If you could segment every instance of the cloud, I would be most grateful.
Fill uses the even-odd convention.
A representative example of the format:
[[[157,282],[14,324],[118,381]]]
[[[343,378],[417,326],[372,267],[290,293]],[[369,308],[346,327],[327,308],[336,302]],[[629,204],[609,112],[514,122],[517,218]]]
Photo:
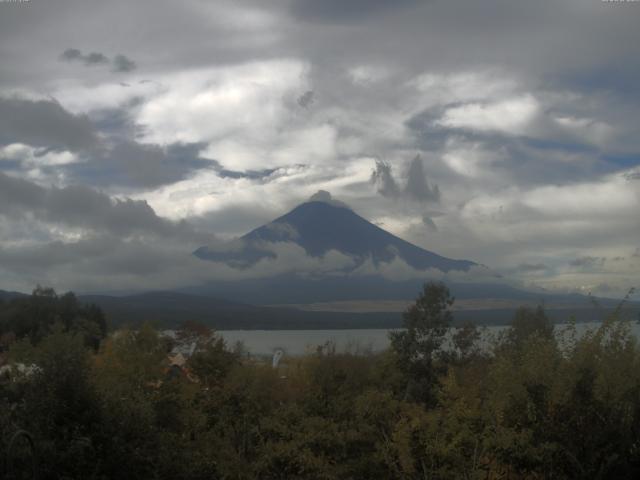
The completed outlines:
[[[330,192],[323,190],[319,190],[308,199],[309,202],[321,202],[329,204],[338,207],[350,209],[350,207],[345,203],[333,198]]]
[[[426,215],[422,215],[422,222],[429,230],[437,232],[438,230],[437,226],[433,219]]]
[[[596,268],[603,265],[606,259],[602,257],[583,256],[572,260],[569,263],[570,266],[585,268]]]
[[[636,62],[637,20],[624,9],[590,2],[530,3],[479,2],[278,1],[267,6],[254,0],[172,3],[165,0],[109,3],[45,2],[36,9],[9,9],[0,16],[0,61],[12,68],[0,71],[0,96],[49,103],[16,127],[16,111],[0,107],[0,170],[42,186],[97,185],[112,197],[146,200],[160,217],[193,222],[231,237],[280,215],[320,189],[330,191],[363,215],[415,243],[449,257],[471,258],[512,273],[516,265],[545,263],[550,271],[533,277],[551,287],[620,286],[638,277],[623,261],[607,261],[597,273],[568,264],[579,257],[631,258],[639,233],[635,210],[640,199],[637,178],[640,143],[636,120],[640,113],[640,70]],[[0,224],[4,237],[27,242],[49,232],[41,219],[24,219]],[[137,61],[139,76],[127,74],[126,87],[112,74],[118,51]],[[428,178],[407,190],[411,161],[419,152]],[[66,241],[79,234],[76,227],[59,226],[54,234]],[[376,168],[376,190],[369,182],[374,158],[386,159],[386,168]],[[438,218],[419,197],[435,197],[440,193]],[[302,108],[298,101],[305,92],[315,92],[312,108]],[[56,57],[69,46],[82,46],[62,62]],[[181,25],[179,37],[165,35],[171,25]],[[99,55],[84,63],[96,48],[110,61],[104,64]],[[57,98],[41,100],[43,93]]]
[[[371,182],[376,186],[377,190],[382,196],[394,198],[406,198],[420,202],[432,202],[437,203],[440,199],[440,190],[437,184],[430,184],[427,180],[423,162],[419,154],[410,163],[405,176],[405,187],[401,188],[393,175],[391,165],[381,160],[376,160],[376,165],[371,176]]]
[[[127,199],[116,199],[84,186],[71,186],[63,188],[45,188],[23,179],[12,177],[0,172],[0,214],[11,219],[26,219],[33,218],[43,222],[67,227],[72,229],[87,230],[94,232],[122,236],[150,233],[154,235],[183,238],[187,236],[205,239],[183,222],[172,222],[157,216],[154,211],[146,202]]]
[[[299,105],[303,108],[308,108],[312,106],[315,100],[315,95],[313,91],[309,90],[310,91],[307,91],[299,97],[298,97],[297,101]]]
[[[471,267],[466,271],[460,271],[452,270],[447,273],[435,268],[431,268],[423,270],[415,268],[406,263],[401,257],[397,256],[386,262],[375,262],[370,257],[361,263],[352,271],[349,274],[355,277],[362,276],[379,275],[386,279],[394,281],[417,280],[427,281],[432,280],[437,281],[463,283],[515,284],[513,280],[505,279],[496,274],[493,270],[481,265],[475,265]]]
[[[409,167],[407,174],[407,178],[405,192],[409,197],[424,202],[438,202],[440,199],[440,191],[438,185],[435,184],[431,185],[427,180],[422,159],[421,159],[419,155],[414,158]]]
[[[343,2],[339,0],[327,0],[320,2],[312,0],[295,0],[291,6],[293,14],[300,19],[311,22],[345,23],[364,20],[367,17],[396,9],[409,7],[420,3],[416,0],[398,0],[392,3],[381,0],[352,0],[348,2]]]
[[[508,99],[486,104],[470,103],[449,108],[445,111],[442,119],[438,121],[439,125],[455,128],[467,128],[482,131],[497,131],[512,134],[524,134],[540,110],[537,102],[532,96],[525,96],[520,98]]]
[[[392,173],[392,169],[390,164],[382,160],[376,160],[375,167],[371,175],[371,182],[376,185],[378,191],[382,196],[389,197],[398,197],[401,191]]]
[[[22,98],[0,96],[0,160],[0,170],[26,171],[32,177],[40,177],[44,181],[81,182],[96,186],[155,187],[183,179],[195,170],[212,168],[227,176],[261,176],[256,172],[235,172],[222,169],[216,162],[202,158],[199,154],[207,145],[199,143],[175,143],[163,145],[143,143],[130,139],[132,126],[128,117],[120,113],[108,112],[100,117],[96,125],[87,115],[73,115],[54,100],[34,100]],[[112,134],[107,136],[108,129],[112,130]]]
[[[100,235],[86,237],[77,241],[65,242],[57,241],[34,245],[0,246],[0,273],[6,279],[20,278],[30,280],[23,289],[31,288],[36,282],[54,284],[60,288],[83,292],[97,290],[138,291],[152,289],[171,289],[217,281],[232,281],[270,277],[286,273],[304,276],[325,275],[341,275],[344,269],[353,266],[353,259],[336,251],[331,251],[320,257],[308,256],[303,248],[293,243],[281,242],[265,245],[274,255],[263,258],[249,268],[245,266],[234,266],[227,263],[201,260],[185,251],[185,245],[173,239],[159,237],[123,239],[117,236]]]
[[[147,144],[125,140],[115,142],[91,153],[87,162],[73,166],[69,174],[73,178],[97,185],[113,185],[148,188],[156,187],[178,181],[186,177],[194,171],[201,169],[216,168],[213,163],[200,157],[200,152],[203,148],[202,144],[190,144],[176,143],[163,146],[152,144]]]
[[[524,273],[536,273],[545,272],[549,270],[548,266],[542,263],[533,264],[527,263],[522,263],[516,267],[516,271]]]
[[[60,56],[61,60],[72,62],[74,61],[78,61],[83,63],[87,66],[91,66],[103,64],[108,64],[109,60],[104,54],[97,52],[91,52],[85,55],[80,50],[73,48],[69,48],[64,51]]]
[[[330,162],[336,160],[336,128],[328,119],[317,121],[305,121],[297,100],[300,91],[308,87],[306,62],[295,59],[276,59],[223,67],[211,67],[169,76],[162,79],[164,89],[144,103],[136,112],[135,120],[142,130],[141,141],[160,144],[177,142],[192,143],[207,142],[206,157],[215,159],[227,170],[239,171],[281,167],[288,165]]]
[[[75,151],[87,149],[93,147],[99,139],[89,118],[85,115],[74,115],[70,113],[54,100],[34,100],[16,97],[0,96],[0,144],[7,144],[22,143],[42,147]]]
[[[20,143],[15,143],[0,148],[0,160],[3,164],[9,164],[4,168],[12,171],[11,164],[14,166],[13,170],[27,170],[33,172],[33,169],[47,168],[54,169],[75,163],[79,161],[78,155],[68,151],[58,151],[50,149],[42,149],[36,148]]]
[[[110,65],[113,72],[130,72],[136,69],[136,63],[124,55],[120,54],[111,59],[102,53],[98,52],[91,52],[84,54],[81,50],[74,48],[67,48],[60,56],[60,60],[68,62],[79,62],[88,67],[106,65]]]
[[[136,69],[136,63],[124,55],[118,53],[113,59],[112,64],[112,68],[114,72],[130,72]]]

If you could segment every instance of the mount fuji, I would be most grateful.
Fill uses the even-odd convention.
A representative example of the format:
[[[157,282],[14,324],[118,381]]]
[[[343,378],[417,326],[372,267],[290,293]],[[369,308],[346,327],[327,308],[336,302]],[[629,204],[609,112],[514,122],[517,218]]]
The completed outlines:
[[[239,271],[251,272],[251,268],[263,263],[293,262],[292,268],[274,268],[278,273],[253,277],[249,274],[241,280],[224,280],[187,288],[185,292],[210,295],[256,304],[305,304],[317,302],[390,300],[407,300],[413,298],[426,280],[443,280],[451,287],[456,283],[454,294],[459,298],[531,298],[531,294],[506,285],[502,279],[488,268],[470,260],[448,258],[410,243],[369,222],[343,203],[335,200],[326,192],[319,192],[306,202],[299,205],[288,213],[248,233],[226,245],[202,246],[192,253],[202,261],[212,261],[212,268],[221,265],[231,266]],[[317,272],[304,271],[305,263],[280,257],[282,252],[292,247],[303,253],[304,258],[320,261],[334,254],[348,260],[338,267]]]
[[[277,255],[270,247],[274,244],[285,242],[294,244],[303,248],[308,256],[319,258],[331,251],[336,251],[353,259],[353,268],[358,268],[364,261],[371,260],[375,266],[390,262],[397,258],[403,261],[412,268],[418,270],[436,269],[443,272],[458,271],[467,271],[478,264],[468,260],[460,260],[447,258],[419,247],[397,237],[364,219],[345,205],[334,201],[309,201],[298,206],[288,213],[246,234],[239,239],[239,248],[224,250],[202,247],[193,252],[196,256],[204,260],[223,262],[236,267],[248,267],[265,258],[276,259]]]

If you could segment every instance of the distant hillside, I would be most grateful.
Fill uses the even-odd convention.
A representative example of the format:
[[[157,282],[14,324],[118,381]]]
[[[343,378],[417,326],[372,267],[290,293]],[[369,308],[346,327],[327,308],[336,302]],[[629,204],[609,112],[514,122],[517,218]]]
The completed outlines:
[[[393,281],[377,275],[357,276],[331,276],[307,278],[291,274],[271,277],[238,281],[220,281],[184,289],[185,292],[200,295],[210,295],[253,304],[291,304],[336,301],[376,299],[397,300],[410,300],[416,297],[424,282],[423,278],[399,281]],[[455,298],[501,298],[542,301],[554,295],[524,291],[502,284],[459,284],[446,282]]]
[[[12,291],[8,291],[0,290],[0,300],[5,301],[10,300],[14,298],[17,298],[28,295],[23,293]]]
[[[126,324],[135,325],[148,321],[160,327],[167,328],[177,327],[185,320],[197,321],[221,330],[262,329],[318,329],[397,328],[402,325],[401,312],[373,312],[365,313],[330,311],[308,311],[291,308],[256,306],[203,296],[171,292],[151,292],[146,294],[118,297],[94,295],[78,297],[83,301],[97,304],[103,309],[112,328]],[[578,322],[590,321],[601,321],[613,307],[613,302],[603,302],[602,309],[594,308],[585,297],[571,299],[569,303],[550,304],[547,310],[554,322],[568,322],[573,315]],[[454,311],[454,323],[469,321],[482,325],[506,325],[512,320],[515,308],[479,308]],[[635,319],[640,311],[640,304],[629,304],[627,314]]]
[[[401,325],[401,314],[384,312],[367,314],[340,312],[335,313],[317,312],[308,312],[294,309],[262,307],[223,300],[216,298],[172,292],[151,292],[143,294],[119,297],[100,295],[88,295],[79,297],[82,301],[96,304],[103,309],[112,327],[116,327],[124,324],[135,325],[148,321],[156,325],[169,328],[178,326],[182,321],[189,320],[197,321],[218,329],[329,329],[352,328],[394,328]]]
[[[110,330],[124,325],[135,326],[148,321],[160,328],[174,328],[187,320],[197,321],[219,330],[263,329],[267,330],[282,329],[324,329],[397,328],[402,325],[401,311],[371,311],[364,313],[353,311],[311,311],[282,306],[274,307],[259,306],[212,297],[175,292],[149,292],[141,294],[125,296],[93,295],[79,295],[78,299],[84,303],[94,303],[104,311]],[[553,303],[547,303],[547,311],[554,322],[567,322],[572,315],[579,321],[601,321],[617,302],[610,300],[601,300],[602,309],[594,308],[585,296],[565,296]],[[485,308],[479,303],[477,307],[454,311],[454,323],[469,321],[482,325],[506,325],[512,320],[515,308]],[[640,303],[631,303],[625,309],[628,318],[636,319],[640,313]],[[0,299],[10,300],[28,295],[20,292],[0,291]],[[539,302],[534,296],[522,303]]]

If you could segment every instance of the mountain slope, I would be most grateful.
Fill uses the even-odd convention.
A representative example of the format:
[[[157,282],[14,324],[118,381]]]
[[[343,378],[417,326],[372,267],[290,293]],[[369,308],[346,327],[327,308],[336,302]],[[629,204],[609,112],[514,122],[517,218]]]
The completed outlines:
[[[389,262],[397,256],[413,268],[421,270],[433,268],[446,272],[453,270],[467,270],[476,264],[470,261],[450,259],[425,250],[397,237],[362,218],[348,208],[318,201],[310,201],[299,206],[268,224],[258,228],[241,237],[242,247],[232,252],[215,251],[203,246],[193,253],[201,259],[227,262],[236,266],[249,266],[264,257],[274,258],[275,254],[265,245],[280,242],[291,242],[303,247],[307,254],[315,257],[322,256],[332,249],[351,256],[360,264],[370,258],[374,263]]]
[[[27,296],[26,294],[18,292],[12,291],[10,291],[0,290],[0,301],[9,301],[15,298],[19,298],[22,297]]]

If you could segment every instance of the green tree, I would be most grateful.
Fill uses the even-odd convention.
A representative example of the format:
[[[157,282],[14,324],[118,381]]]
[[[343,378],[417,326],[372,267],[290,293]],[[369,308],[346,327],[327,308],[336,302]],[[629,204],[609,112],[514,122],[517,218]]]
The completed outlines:
[[[478,357],[481,353],[479,342],[481,338],[481,332],[476,325],[470,322],[466,322],[460,327],[456,328],[455,332],[452,336],[452,343],[454,348],[453,355],[455,361],[459,363],[464,363]]]
[[[451,310],[454,300],[451,296],[448,288],[442,283],[429,282],[425,284],[415,303],[407,309],[403,316],[404,320],[403,324],[404,330],[390,332],[391,348],[396,354],[399,368],[406,374],[407,378],[406,398],[421,401],[427,404],[433,404],[435,400],[435,390],[438,380],[438,376],[443,373],[443,366],[437,362],[445,336],[451,324],[453,316]]]
[[[62,325],[56,325],[51,332],[32,352],[37,366],[27,386],[22,405],[22,426],[34,434],[38,448],[43,478],[88,478],[95,469],[96,459],[96,451],[91,436],[99,427],[102,417],[99,399],[91,380],[91,357],[80,335],[64,332]]]
[[[517,348],[521,348],[525,341],[532,335],[537,335],[546,339],[554,339],[554,327],[552,322],[542,306],[538,305],[535,309],[526,306],[520,307],[516,311],[506,338],[510,344]]]
[[[13,333],[18,339],[28,338],[31,343],[36,344],[51,332],[54,325],[61,324],[65,332],[78,333],[82,336],[84,343],[96,350],[108,331],[105,317],[101,309],[94,305],[87,305],[80,303],[76,297],[71,291],[59,297],[53,289],[39,286],[28,296],[15,298],[11,300],[0,309],[0,334]]]
[[[209,341],[198,348],[188,361],[188,365],[194,373],[204,385],[210,386],[221,382],[227,375],[231,369],[239,363],[239,357],[237,353],[227,349],[226,344],[223,338],[217,335],[209,336]]]

